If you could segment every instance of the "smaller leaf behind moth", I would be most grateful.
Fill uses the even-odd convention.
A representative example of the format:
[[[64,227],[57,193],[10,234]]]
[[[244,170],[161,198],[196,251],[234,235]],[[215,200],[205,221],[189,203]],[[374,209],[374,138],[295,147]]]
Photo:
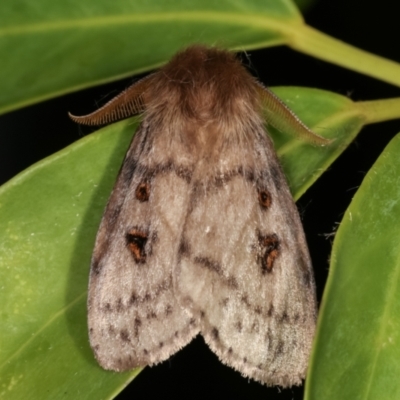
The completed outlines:
[[[293,127],[294,132],[315,143],[328,143],[304,126],[288,108],[250,75],[232,53],[202,46],[193,46],[179,53],[159,71],[138,82],[94,113],[84,117],[71,117],[79,123],[105,123],[143,111],[143,120],[133,140],[108,203],[98,232],[91,264],[88,305],[89,341],[102,368],[120,371],[161,362],[169,357],[200,333],[222,362],[266,385],[297,386],[305,376],[315,327],[316,313],[315,286],[310,258],[298,213],[270,139],[266,134],[263,116],[273,115],[268,120],[279,127]]]

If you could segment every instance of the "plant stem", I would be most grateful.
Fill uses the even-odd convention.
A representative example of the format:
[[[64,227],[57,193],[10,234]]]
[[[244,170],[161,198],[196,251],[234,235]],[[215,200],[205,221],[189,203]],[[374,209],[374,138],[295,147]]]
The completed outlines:
[[[370,76],[395,85],[400,87],[400,64],[395,62],[359,49],[353,46],[339,40],[331,37],[307,25],[297,26],[294,32],[293,30],[292,40],[289,45],[294,49],[315,57]]]
[[[382,122],[393,119],[400,119],[400,98],[391,98],[393,99],[388,99],[358,102],[354,104],[365,117],[365,123],[368,124]]]

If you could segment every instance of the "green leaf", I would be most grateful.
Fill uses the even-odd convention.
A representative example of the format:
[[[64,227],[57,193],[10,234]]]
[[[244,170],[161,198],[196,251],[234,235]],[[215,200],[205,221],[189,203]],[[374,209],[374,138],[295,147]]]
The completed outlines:
[[[348,145],[355,137],[366,121],[365,115],[358,109],[356,104],[347,98],[333,93],[316,89],[285,87],[271,89],[299,116],[303,122],[315,132],[326,138],[335,140],[330,145],[323,147],[315,147],[294,138],[283,132],[278,132],[272,127],[268,128],[273,137],[275,146],[288,180],[294,198],[298,199],[318,178]]]
[[[278,27],[284,22],[301,22],[301,17],[295,6],[286,0],[249,0],[243,1],[229,0],[217,1],[203,0],[185,1],[143,0],[132,1],[120,0],[91,2],[89,7],[87,3],[80,0],[73,0],[58,2],[50,0],[0,2],[0,57],[2,61],[2,70],[0,86],[0,110],[6,111],[75,90],[139,73],[157,67],[167,60],[178,50],[191,43],[218,44],[224,47],[252,48],[286,42]]]
[[[303,11],[305,11],[310,8],[318,2],[318,0],[294,0],[294,2],[299,9]]]
[[[378,78],[400,86],[400,65],[377,56],[371,55],[321,33],[305,25],[300,13],[290,0],[194,0],[190,1],[140,0],[127,1],[123,0],[87,2],[79,0],[58,1],[48,0],[15,0],[0,2],[0,54],[2,73],[0,77],[0,113],[73,91],[150,70],[165,62],[178,50],[192,43],[200,43],[244,50],[285,44],[297,50]]]
[[[136,375],[138,371],[121,374],[103,371],[95,361],[88,343],[86,320],[86,294],[91,253],[98,225],[121,163],[137,124],[131,119],[108,127],[81,140],[30,168],[0,188],[0,280],[2,287],[0,294],[1,313],[0,394],[9,399],[53,399],[62,397],[77,399],[109,398]],[[353,103],[345,97],[318,90],[282,87],[273,89],[303,120],[325,137],[335,138],[335,143],[326,147],[315,147],[271,130],[273,138],[294,195],[297,199],[345,148],[356,135],[366,120],[361,103]],[[398,108],[394,101],[391,106],[382,109]]]
[[[15,399],[99,399],[108,398],[126,385],[139,371],[119,374],[103,371],[97,364],[88,343],[86,319],[86,293],[91,252],[102,211],[112,187],[122,159],[136,126],[129,121],[111,126],[100,133],[91,135],[33,166],[0,188],[0,278],[2,289],[0,293],[1,314],[0,337],[1,347],[0,366],[0,398]]]
[[[366,176],[345,214],[335,238],[332,253],[329,277],[322,302],[314,351],[311,363],[305,398],[309,400],[352,399],[369,399],[390,400],[400,398],[400,388],[398,381],[400,374],[400,203],[400,135],[396,136],[387,147]]]

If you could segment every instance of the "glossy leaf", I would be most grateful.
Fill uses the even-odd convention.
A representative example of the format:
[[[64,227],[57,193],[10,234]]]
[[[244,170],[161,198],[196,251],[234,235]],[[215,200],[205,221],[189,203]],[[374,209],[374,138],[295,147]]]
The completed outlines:
[[[109,398],[130,379],[136,375],[137,371],[121,374],[103,371],[96,363],[88,344],[86,321],[86,295],[90,258],[99,221],[124,155],[136,126],[132,119],[103,129],[33,166],[0,188],[0,280],[3,288],[0,292],[1,316],[0,394],[9,399],[52,399],[61,397],[77,399]],[[324,136],[335,139],[335,143],[325,147],[314,147],[275,131],[271,132],[294,195],[297,199],[345,148],[363,126],[369,106],[362,107],[345,97],[318,90],[295,88],[276,88],[275,92],[311,127]],[[399,109],[394,102],[382,109]]]
[[[226,0],[217,2],[208,0],[176,1],[153,0],[149,1],[101,0],[88,4],[79,0],[57,2],[50,0],[0,2],[0,56],[2,60],[2,73],[0,79],[0,110],[9,110],[47,98],[155,68],[167,60],[178,50],[191,43],[218,44],[224,47],[251,48],[280,43],[284,43],[285,39],[279,28],[280,23],[301,21],[301,16],[289,0],[248,0],[244,1]]]
[[[14,0],[0,2],[0,58],[2,62],[0,80],[0,113],[8,111],[65,93],[150,70],[165,62],[178,50],[192,43],[200,43],[242,50],[273,46],[286,44],[299,51],[378,78],[400,86],[400,65],[396,63],[354,48],[315,30],[305,24],[296,6],[289,0],[193,0],[189,1],[141,0],[121,0],[88,2],[79,0],[58,1],[46,0]]]
[[[33,166],[3,186],[0,191],[0,279],[3,288],[0,293],[1,313],[0,335],[1,339],[0,380],[0,397],[10,399],[103,399],[124,386],[138,371],[120,374],[104,372],[97,364],[88,343],[86,316],[86,294],[91,253],[97,228],[106,202],[135,126],[128,122],[111,126],[101,133],[88,136],[73,145]]]
[[[331,400],[336,399],[365,400],[369,399],[390,400],[400,398],[400,387],[397,380],[400,375],[400,191],[400,134],[386,148],[364,179],[345,214],[335,238],[331,259],[330,272],[322,303],[318,331],[307,384],[306,400],[317,399]]]

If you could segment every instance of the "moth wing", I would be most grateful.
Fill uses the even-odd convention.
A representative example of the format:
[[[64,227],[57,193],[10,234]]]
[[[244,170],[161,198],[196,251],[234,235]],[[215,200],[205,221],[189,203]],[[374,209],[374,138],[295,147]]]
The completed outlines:
[[[198,333],[199,328],[192,316],[180,307],[174,295],[172,276],[176,260],[183,219],[182,210],[186,210],[188,201],[188,188],[191,171],[186,165],[186,151],[163,134],[154,135],[154,130],[144,121],[139,128],[127,154],[98,231],[91,267],[88,300],[88,319],[90,342],[98,361],[103,368],[120,371],[160,362],[181,348]],[[174,154],[178,151],[181,156]]]
[[[316,312],[315,287],[311,263],[300,219],[270,139],[261,127],[259,132],[249,134],[242,143],[229,146],[212,162],[206,161],[198,167],[198,184],[194,186],[191,202],[192,208],[186,221],[180,246],[180,261],[176,275],[178,292],[183,305],[201,320],[201,332],[210,347],[224,363],[238,370],[244,375],[269,385],[289,386],[300,383],[305,376],[315,326]],[[208,176],[210,180],[202,181],[202,176]]]

